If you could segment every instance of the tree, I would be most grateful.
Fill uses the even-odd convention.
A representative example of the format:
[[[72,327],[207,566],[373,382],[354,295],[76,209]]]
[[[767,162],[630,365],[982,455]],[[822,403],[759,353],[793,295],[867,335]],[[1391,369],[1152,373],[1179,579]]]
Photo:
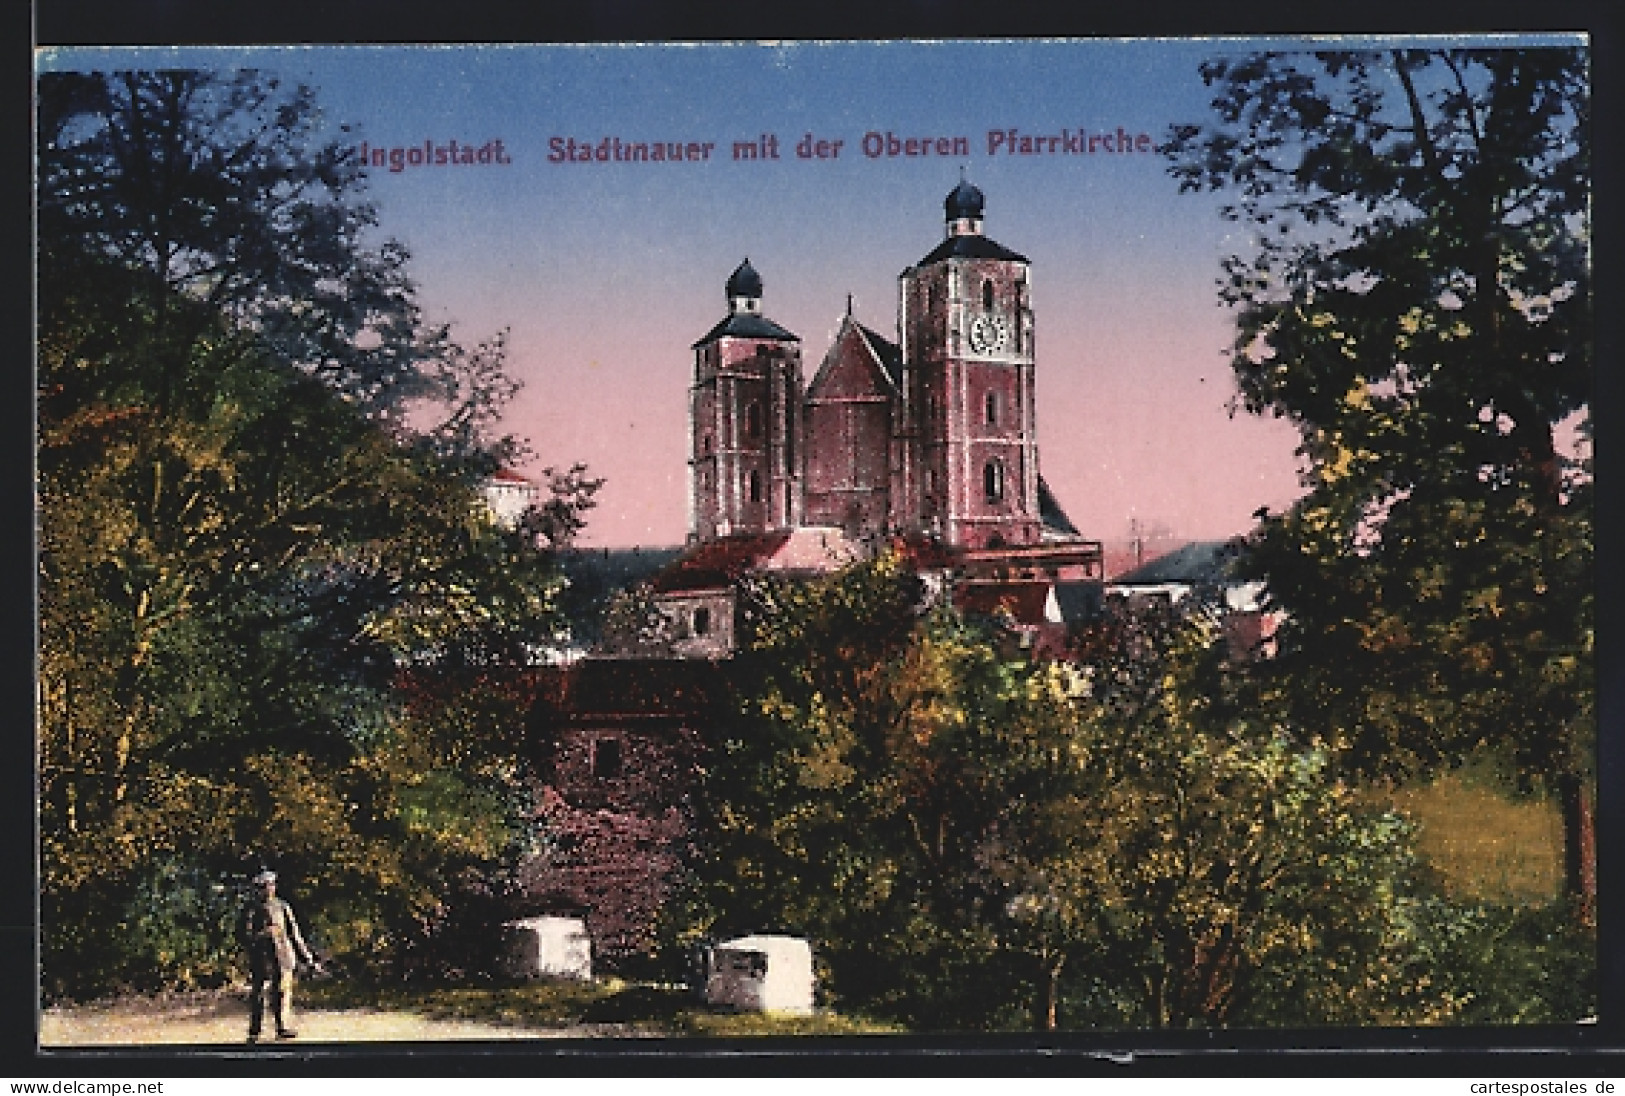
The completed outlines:
[[[1509,755],[1525,781],[1557,790],[1565,805],[1570,890],[1588,918],[1595,885],[1591,822],[1593,688],[1590,465],[1562,452],[1564,432],[1588,436],[1591,336],[1587,56],[1581,49],[1534,49],[1337,51],[1212,60],[1201,71],[1215,91],[1213,121],[1174,127],[1167,151],[1182,189],[1225,193],[1224,215],[1249,229],[1249,249],[1226,260],[1220,297],[1236,310],[1234,365],[1240,409],[1287,418],[1299,427],[1307,493],[1288,513],[1263,520],[1252,557],[1287,619],[1275,672],[1302,725],[1326,728],[1329,743],[1365,774],[1421,776],[1481,749]]]
[[[690,935],[776,928],[810,935],[824,966],[825,990],[842,1005],[880,1012],[922,1029],[1337,1022],[1414,1019],[1442,1007],[1419,979],[1408,919],[1415,866],[1402,821],[1364,808],[1329,763],[1329,753],[1251,705],[1214,627],[1173,619],[1110,622],[1076,665],[1004,658],[993,632],[944,606],[922,607],[919,583],[891,557],[810,583],[766,583],[754,592],[752,642],[732,666],[739,708],[705,770],[699,815],[701,856],[682,910]]]
[[[41,79],[39,288],[40,746],[43,960],[48,992],[77,994],[223,978],[233,947],[218,915],[234,878],[266,856],[297,884],[316,932],[335,951],[395,963],[432,940],[461,902],[478,900],[522,836],[524,753],[491,722],[487,682],[414,710],[398,685],[402,664],[486,667],[524,662],[561,633],[556,567],[525,533],[498,528],[481,505],[478,478],[516,444],[492,435],[506,394],[500,339],[468,353],[422,324],[401,248],[364,242],[373,218],[342,145],[319,141],[313,96],[252,73],[229,80],[181,72]],[[445,416],[408,429],[399,416],[414,396],[438,397]]]
[[[169,292],[153,295],[154,323],[176,349],[205,334],[198,315],[224,314],[236,335],[319,377],[372,415],[398,409],[403,400],[422,395],[429,378],[422,366],[445,352],[444,333],[425,326],[406,270],[407,254],[396,242],[370,243],[377,211],[360,197],[365,178],[350,143],[323,126],[310,88],[286,88],[271,74],[243,70],[227,80],[198,70],[47,75],[39,80],[39,230],[42,272],[72,273],[81,263],[104,262],[154,275]],[[201,311],[182,306],[196,300],[212,307]]]
[[[1099,790],[1088,838],[1079,842],[1074,874],[1089,885],[1073,902],[1088,913],[1076,949],[1080,974],[1072,992],[1093,1003],[1097,1022],[1154,1027],[1392,1023],[1447,1019],[1452,1003],[1430,987],[1437,975],[1420,959],[1424,871],[1411,848],[1409,827],[1400,817],[1368,804],[1337,772],[1330,749],[1282,719],[1281,709],[1259,701],[1246,664],[1231,661],[1221,626],[1204,613],[1117,611],[1097,622],[1079,645],[1091,685],[1081,720]]]
[[[421,937],[457,902],[459,873],[502,864],[504,844],[517,839],[517,744],[491,740],[454,741],[427,718],[405,719],[394,683],[397,663],[429,648],[478,665],[550,639],[561,625],[551,606],[557,580],[543,555],[483,519],[476,490],[419,452],[404,448],[313,379],[276,362],[206,355],[178,375],[196,409],[155,410],[127,389],[116,403],[41,402],[40,769],[45,968],[57,993],[218,977],[230,936],[192,936],[202,954],[179,954],[177,929],[143,907],[163,880],[221,880],[270,856],[320,912],[312,919],[325,942],[355,956],[386,959]],[[43,382],[76,368],[117,376],[117,362],[142,352],[137,331],[112,362],[58,359],[49,340],[41,349]],[[132,938],[118,930],[130,917],[153,930]],[[187,890],[206,912],[211,889]]]

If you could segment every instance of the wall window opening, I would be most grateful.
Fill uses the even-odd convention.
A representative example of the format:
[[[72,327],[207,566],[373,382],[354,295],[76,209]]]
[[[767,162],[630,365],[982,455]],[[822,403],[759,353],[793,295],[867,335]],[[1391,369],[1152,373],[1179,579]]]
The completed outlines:
[[[984,466],[984,492],[987,503],[997,503],[1003,500],[1005,489],[1003,464],[995,459]]]
[[[704,606],[695,609],[692,619],[692,631],[697,636],[707,635],[710,630],[711,622],[710,609]]]
[[[762,484],[760,472],[754,470],[750,472],[748,488],[750,502],[755,503],[761,502],[762,496]]]
[[[594,740],[592,748],[592,769],[594,777],[600,779],[614,779],[621,775],[622,762],[621,743],[618,738],[600,738]]]

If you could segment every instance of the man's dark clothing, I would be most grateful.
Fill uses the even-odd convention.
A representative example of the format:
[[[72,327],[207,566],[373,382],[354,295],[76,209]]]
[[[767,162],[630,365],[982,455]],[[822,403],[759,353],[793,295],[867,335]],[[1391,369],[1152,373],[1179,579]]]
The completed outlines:
[[[291,1016],[294,975],[299,962],[314,963],[289,903],[272,895],[257,895],[245,906],[239,924],[239,936],[248,956],[251,981],[251,1009],[249,1035],[251,1039],[259,1037],[268,997],[276,1032],[281,1035],[289,1031],[288,1020]]]

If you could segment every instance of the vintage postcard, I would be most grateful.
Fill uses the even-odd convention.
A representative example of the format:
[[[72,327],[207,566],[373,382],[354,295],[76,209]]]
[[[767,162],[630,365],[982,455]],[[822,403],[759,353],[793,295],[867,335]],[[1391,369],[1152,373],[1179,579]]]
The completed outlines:
[[[1590,1024],[1597,1017],[1589,63],[1584,34],[1428,38],[911,41],[405,47],[46,48],[37,52],[40,1046],[330,1049],[380,1043],[841,1035],[1099,1038],[1146,1032]]]

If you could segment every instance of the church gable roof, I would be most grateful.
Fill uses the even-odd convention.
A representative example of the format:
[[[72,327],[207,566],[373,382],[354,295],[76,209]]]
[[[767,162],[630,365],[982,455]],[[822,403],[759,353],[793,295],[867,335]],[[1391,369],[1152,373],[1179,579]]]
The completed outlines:
[[[899,385],[902,371],[902,354],[901,347],[863,324],[853,322],[866,339],[890,382],[894,388]]]
[[[900,371],[901,355],[898,347],[848,316],[844,318],[835,338],[806,394],[807,401],[854,399],[876,396],[890,398],[897,390],[897,376]]]
[[[1038,499],[1040,519],[1045,532],[1072,537],[1082,535],[1063,509],[1041,474],[1038,479]]]

